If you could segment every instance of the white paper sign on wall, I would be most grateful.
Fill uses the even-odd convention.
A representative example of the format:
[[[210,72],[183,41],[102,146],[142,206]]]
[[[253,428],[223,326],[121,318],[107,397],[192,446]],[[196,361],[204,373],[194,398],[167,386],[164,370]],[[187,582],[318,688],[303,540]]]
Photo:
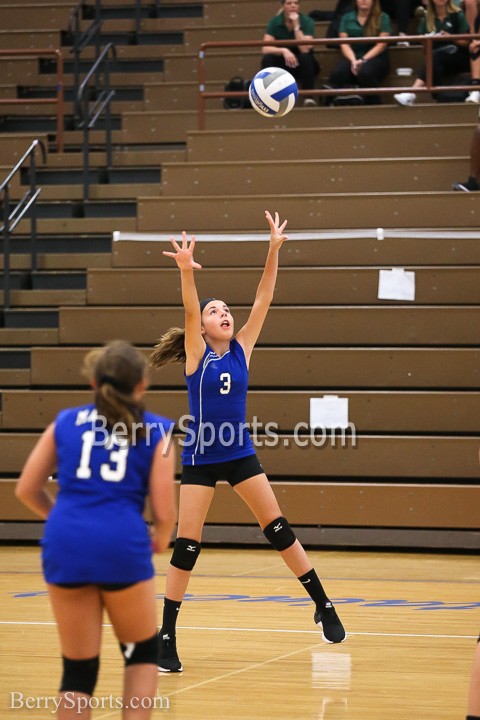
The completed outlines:
[[[415,273],[412,271],[406,271],[402,268],[393,268],[390,270],[379,270],[378,299],[391,300],[398,300],[415,301]]]
[[[341,398],[335,395],[326,395],[321,398],[310,398],[310,428],[325,428],[329,429],[342,428],[347,428],[349,423],[348,414],[348,398]]]

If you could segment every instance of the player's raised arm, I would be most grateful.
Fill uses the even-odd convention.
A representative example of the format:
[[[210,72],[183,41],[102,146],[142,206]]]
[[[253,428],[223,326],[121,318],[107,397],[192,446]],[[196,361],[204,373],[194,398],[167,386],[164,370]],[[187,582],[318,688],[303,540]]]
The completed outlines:
[[[254,303],[247,321],[238,333],[236,338],[244,350],[248,366],[251,354],[262,328],[266,316],[272,301],[278,272],[278,255],[283,242],[288,238],[283,232],[287,224],[287,219],[280,224],[279,215],[276,211],[274,219],[269,212],[265,210],[265,215],[270,228],[270,245],[262,277],[258,286]]]
[[[201,265],[194,260],[193,253],[195,245],[195,239],[193,235],[189,245],[186,232],[183,230],[181,247],[172,237],[171,241],[175,252],[164,251],[163,254],[174,259],[181,273],[182,300],[185,311],[185,348],[186,358],[185,371],[188,376],[196,370],[205,350],[205,343],[201,333],[201,313],[198,295],[195,283],[194,274],[194,269],[201,269]]]

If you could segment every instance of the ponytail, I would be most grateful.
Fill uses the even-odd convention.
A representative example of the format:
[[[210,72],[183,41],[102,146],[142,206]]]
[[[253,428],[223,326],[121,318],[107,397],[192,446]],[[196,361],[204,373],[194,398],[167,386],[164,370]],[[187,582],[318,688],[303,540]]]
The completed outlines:
[[[159,341],[155,346],[149,358],[150,366],[154,368],[160,368],[169,363],[186,363],[185,340],[185,328],[173,327],[166,331],[161,337]]]
[[[95,392],[95,403],[98,415],[106,418],[107,428],[114,428],[118,423],[125,432],[129,442],[132,442],[133,436],[136,438],[141,438],[145,436],[145,429],[143,420],[144,406],[140,400],[136,400],[129,394],[121,392],[108,382],[104,382]],[[135,431],[132,429],[135,424]]]

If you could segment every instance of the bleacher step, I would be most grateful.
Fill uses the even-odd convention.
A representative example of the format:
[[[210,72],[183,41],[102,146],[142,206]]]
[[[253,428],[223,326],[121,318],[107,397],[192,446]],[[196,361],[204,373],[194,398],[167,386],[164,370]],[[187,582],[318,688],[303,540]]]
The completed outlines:
[[[109,253],[111,248],[111,236],[109,232],[102,235],[83,235],[80,233],[72,236],[65,232],[62,236],[44,235],[37,238],[36,245],[36,249],[39,256],[42,255],[71,254],[76,256]],[[31,252],[31,240],[29,235],[25,235],[15,234],[15,242],[11,250],[15,255],[27,254]],[[0,237],[0,267],[3,267],[3,239]]]
[[[85,306],[86,296],[85,290],[80,290],[76,289],[72,290],[58,289],[50,290],[21,289],[10,292],[10,307],[12,311],[21,309],[34,308],[38,309],[43,308],[57,308],[60,306]],[[3,301],[3,293],[0,291],[0,301]]]
[[[161,3],[156,4],[152,2],[151,4],[140,8],[140,14],[142,18],[174,18],[190,17],[201,18],[203,15],[203,3],[169,3],[168,5]],[[100,10],[100,18],[105,19],[114,18],[125,19],[135,18],[136,9],[134,4],[131,3],[129,7],[121,4],[109,6],[103,5]],[[85,3],[82,15],[83,19],[92,19],[96,16],[94,6]]]
[[[58,328],[59,312],[58,310],[45,309],[37,310],[30,309],[26,310],[11,310],[3,311],[3,328],[8,329],[45,329],[49,328],[53,329]],[[0,334],[0,343],[2,338]]]
[[[90,168],[88,172],[88,181],[92,184],[110,184],[108,185],[120,184],[159,183],[161,180],[160,170],[153,168],[128,167],[126,168],[112,168],[109,172],[104,168]],[[83,184],[84,176],[83,168],[47,169],[37,169],[36,178],[38,186],[70,184]],[[22,184],[29,184],[29,170],[26,168],[21,170]]]
[[[30,369],[30,348],[25,348],[9,349],[7,350],[2,348],[0,351],[0,369]]]
[[[121,201],[88,201],[84,203],[78,202],[43,202],[39,201],[36,205],[37,219],[83,218],[132,218],[136,217],[136,201],[123,200]]]

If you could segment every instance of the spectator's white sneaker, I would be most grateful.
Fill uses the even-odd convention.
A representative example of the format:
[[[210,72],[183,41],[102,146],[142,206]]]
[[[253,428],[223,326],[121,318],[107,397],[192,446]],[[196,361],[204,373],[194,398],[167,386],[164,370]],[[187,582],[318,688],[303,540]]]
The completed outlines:
[[[465,102],[475,104],[480,104],[480,90],[473,90],[475,91],[471,91],[465,100]]]
[[[409,92],[399,93],[394,95],[394,98],[397,103],[404,106],[411,106],[415,103],[416,99],[416,94]]]

